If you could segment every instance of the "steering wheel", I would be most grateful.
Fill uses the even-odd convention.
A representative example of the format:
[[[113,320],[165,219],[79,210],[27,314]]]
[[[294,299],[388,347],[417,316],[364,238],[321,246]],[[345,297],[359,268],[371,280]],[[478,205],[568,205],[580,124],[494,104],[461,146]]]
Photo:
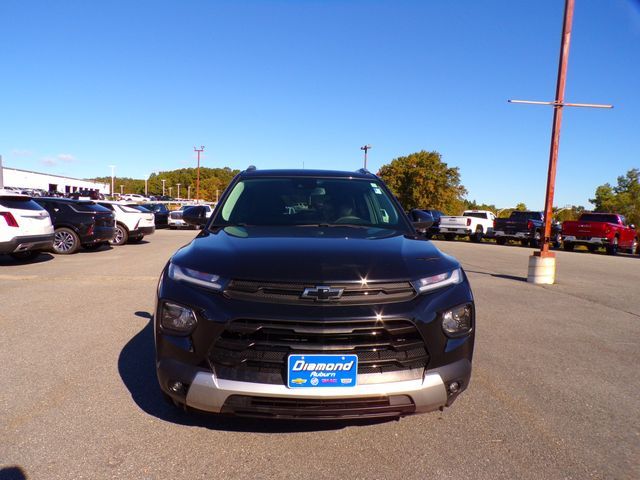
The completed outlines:
[[[338,224],[365,224],[366,222],[362,218],[355,216],[344,216],[335,220],[333,223]]]

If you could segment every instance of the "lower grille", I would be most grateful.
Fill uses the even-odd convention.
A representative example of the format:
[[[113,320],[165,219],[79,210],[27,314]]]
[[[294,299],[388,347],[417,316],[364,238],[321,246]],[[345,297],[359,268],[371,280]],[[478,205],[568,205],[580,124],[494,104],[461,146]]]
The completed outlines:
[[[358,398],[352,399],[300,399],[257,397],[237,395],[231,395],[226,401],[222,408],[221,413],[265,418],[300,419],[312,420],[389,417],[397,417],[414,413],[415,405],[410,397],[405,395],[399,395],[388,397]]]
[[[231,322],[208,351],[208,360],[211,367],[219,378],[260,383],[285,384],[287,357],[291,354],[354,354],[358,356],[358,374],[404,372],[420,378],[429,361],[429,355],[423,340],[414,323],[406,319],[306,321],[270,320],[257,320],[245,319]]]

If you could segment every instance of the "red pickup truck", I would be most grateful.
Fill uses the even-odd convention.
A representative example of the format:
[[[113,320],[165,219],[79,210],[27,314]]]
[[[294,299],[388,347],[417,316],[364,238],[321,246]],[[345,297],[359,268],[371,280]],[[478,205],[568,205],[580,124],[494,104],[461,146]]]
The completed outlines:
[[[586,245],[589,251],[594,252],[601,246],[605,247],[607,254],[614,255],[621,249],[635,254],[638,243],[638,233],[635,226],[627,224],[624,216],[610,213],[585,213],[576,221],[565,221],[562,225],[562,231],[563,249],[570,251],[577,245]]]

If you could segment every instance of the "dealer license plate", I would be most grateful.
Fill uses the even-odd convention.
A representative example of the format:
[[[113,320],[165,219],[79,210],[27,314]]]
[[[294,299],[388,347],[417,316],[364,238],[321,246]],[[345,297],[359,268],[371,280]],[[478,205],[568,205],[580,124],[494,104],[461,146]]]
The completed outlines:
[[[357,355],[339,355],[307,354],[305,355],[295,354],[288,357],[287,380],[287,384],[289,388],[327,387],[355,387],[357,379],[357,367],[358,359]]]

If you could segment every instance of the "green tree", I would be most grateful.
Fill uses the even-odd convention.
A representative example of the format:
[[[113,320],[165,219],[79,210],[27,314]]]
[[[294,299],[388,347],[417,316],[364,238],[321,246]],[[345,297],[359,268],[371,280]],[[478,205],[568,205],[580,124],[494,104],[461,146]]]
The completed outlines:
[[[526,204],[521,202],[521,203],[516,204],[515,209],[515,210],[520,211],[526,211],[528,210]]]
[[[595,198],[589,200],[595,207],[595,211],[600,212],[609,212],[621,214],[625,216],[629,223],[637,225],[640,223],[640,169],[635,168],[630,170],[624,175],[617,178],[617,185],[612,187],[609,183],[596,187]]]
[[[378,174],[398,198],[403,207],[407,210],[415,208],[440,210],[448,214],[459,214],[464,208],[463,196],[468,192],[460,182],[460,175],[458,167],[449,167],[442,159],[440,154],[434,151],[428,152],[424,150],[404,157],[398,157],[389,164],[382,166]]]

